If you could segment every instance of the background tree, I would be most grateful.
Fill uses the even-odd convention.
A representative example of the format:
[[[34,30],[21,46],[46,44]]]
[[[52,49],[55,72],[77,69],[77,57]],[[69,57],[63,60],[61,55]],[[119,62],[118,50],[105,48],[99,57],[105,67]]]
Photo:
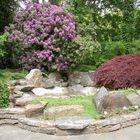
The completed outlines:
[[[4,31],[4,27],[8,25],[10,23],[11,23],[13,18],[14,12],[17,6],[17,2],[14,0],[1,0],[0,3],[0,33],[3,33]]]

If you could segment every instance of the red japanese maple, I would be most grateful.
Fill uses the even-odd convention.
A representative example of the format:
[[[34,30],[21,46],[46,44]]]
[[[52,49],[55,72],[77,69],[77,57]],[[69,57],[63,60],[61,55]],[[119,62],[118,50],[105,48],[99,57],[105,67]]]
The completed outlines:
[[[137,55],[125,55],[116,57],[111,60],[108,61],[102,65],[98,68],[95,74],[95,78],[97,85],[104,86],[111,88],[115,88],[115,89],[119,88],[134,87],[140,87],[140,54],[135,54]]]

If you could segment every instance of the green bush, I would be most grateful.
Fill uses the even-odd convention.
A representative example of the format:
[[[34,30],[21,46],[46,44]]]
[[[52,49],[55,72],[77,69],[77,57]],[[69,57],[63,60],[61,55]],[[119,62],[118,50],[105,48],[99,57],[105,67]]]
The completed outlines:
[[[0,82],[0,108],[3,108],[8,106],[8,102],[10,102],[8,100],[9,96],[9,92],[6,84],[1,81]]]
[[[95,28],[94,24],[84,25],[85,24],[80,24],[78,27],[78,34],[76,38],[74,40],[73,45],[75,45],[79,46],[78,49],[79,47],[78,53],[79,55],[78,64],[85,64],[87,65],[94,64],[94,58],[93,60],[95,53],[96,53],[101,50],[101,47],[99,43],[96,39],[96,35]]]
[[[126,43],[126,49],[128,50],[126,50],[128,54],[134,54],[140,52],[140,38],[139,40],[135,40],[131,42]]]
[[[4,44],[7,40],[8,34],[6,33],[2,35],[0,35],[0,58],[5,56],[7,52],[6,53],[6,49]]]
[[[90,65],[94,65],[95,67],[99,67],[100,65],[108,60],[112,59],[113,57],[122,55],[127,54],[135,54],[140,52],[140,40],[135,40],[131,42],[117,41],[102,42],[100,43],[95,40],[87,33],[87,36],[78,36],[76,39],[76,43],[80,45],[81,46],[81,50],[79,52],[80,57],[79,58],[79,64]]]
[[[13,56],[12,52],[11,43],[10,45],[7,41],[9,34],[7,33],[3,33],[5,34],[0,35],[0,68],[5,68],[11,66],[12,62],[12,54]]]
[[[90,64],[91,66],[91,64],[95,66],[96,67],[100,66],[103,63],[108,60],[114,58],[112,57],[122,55],[126,53],[126,47],[124,42],[122,41],[114,41],[98,43],[97,41],[92,40],[90,36],[88,36],[86,37],[81,38],[81,40],[79,39],[80,40],[79,43],[80,45],[85,44],[81,52],[80,51],[81,56],[80,59],[80,63],[88,65]]]
[[[100,44],[98,42],[94,41],[90,35],[88,35],[84,37],[83,37],[79,35],[79,36],[76,37],[75,42],[80,46],[79,53],[80,57],[79,55],[79,63],[82,63],[87,65],[87,64],[89,65],[93,63],[94,63],[94,59],[93,59],[96,52],[100,51]]]
[[[122,41],[112,41],[108,42],[105,42],[101,43],[101,51],[99,51],[96,53],[95,54],[93,60],[94,58],[95,64],[97,67],[99,66],[106,61],[111,59],[115,56],[117,56],[122,55],[126,53],[126,47],[124,42]]]

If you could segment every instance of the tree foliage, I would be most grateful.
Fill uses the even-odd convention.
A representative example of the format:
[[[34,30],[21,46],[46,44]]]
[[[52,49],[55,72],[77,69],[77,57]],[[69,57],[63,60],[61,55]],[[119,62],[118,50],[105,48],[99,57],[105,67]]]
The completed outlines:
[[[17,6],[17,4],[15,0],[1,0],[0,3],[0,33],[4,32],[4,27],[8,25],[10,23],[11,23],[13,18],[14,12]]]
[[[138,34],[139,28],[138,26],[140,22],[140,11],[136,6],[136,0],[83,0],[75,1],[77,0],[73,0],[69,2],[68,5],[70,5],[71,9],[76,16],[76,18],[78,22],[83,24],[83,23],[87,24],[90,23],[94,23],[96,26],[97,39],[100,41],[108,41],[112,40],[113,41],[117,41],[121,40],[130,41],[136,38],[139,38],[139,32]]]

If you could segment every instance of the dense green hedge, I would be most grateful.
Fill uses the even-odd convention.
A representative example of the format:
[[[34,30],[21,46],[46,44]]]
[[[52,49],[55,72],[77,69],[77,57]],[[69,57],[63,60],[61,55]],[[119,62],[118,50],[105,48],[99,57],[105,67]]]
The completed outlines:
[[[90,65],[94,65],[96,67],[100,66],[100,65],[108,60],[112,59],[113,57],[122,55],[127,54],[135,54],[140,52],[140,40],[135,40],[130,42],[120,41],[113,41],[101,42],[99,46],[100,46],[100,50],[99,48],[98,51],[95,51],[95,48],[88,47],[86,51],[82,54],[84,56],[80,58],[80,64],[83,63],[81,64]],[[92,51],[92,55],[90,55],[91,53]],[[92,49],[94,50],[89,50]]]
[[[1,70],[0,68],[0,108],[7,107],[9,102],[9,94],[8,85],[7,83],[11,80],[21,79],[24,78],[27,73],[26,71],[10,69]]]

